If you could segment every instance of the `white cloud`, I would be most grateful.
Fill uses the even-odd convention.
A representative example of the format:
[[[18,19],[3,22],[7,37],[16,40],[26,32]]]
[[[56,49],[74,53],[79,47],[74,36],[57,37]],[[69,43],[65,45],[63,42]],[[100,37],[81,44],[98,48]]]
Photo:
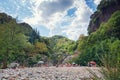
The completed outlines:
[[[38,0],[40,1],[36,0],[36,1],[31,0],[31,3],[35,5],[31,7],[31,9],[33,13],[32,17],[28,17],[24,19],[24,21],[34,26],[37,25],[43,25],[47,27],[49,29],[50,29],[51,32],[50,33],[51,36],[55,34],[52,33],[51,35],[52,30],[56,27],[57,27],[56,24],[59,23],[62,18],[63,17],[64,17],[66,13],[65,10],[69,7],[70,7],[71,4],[72,6],[72,0],[71,0],[70,5],[62,4],[64,1],[68,1],[67,2],[70,0],[53,1],[51,0],[52,1]],[[52,9],[54,9],[54,7],[53,3],[55,3],[59,4],[58,8],[57,5],[55,7],[58,9],[53,11]],[[40,4],[45,4],[46,1],[48,5],[42,5]],[[63,9],[61,9],[65,6],[67,8]],[[40,8],[45,8],[45,10],[43,9]]]
[[[42,12],[42,16],[45,18],[46,18],[52,15],[53,14],[57,13],[55,12],[61,12],[59,13],[63,12],[71,6],[72,6],[73,2],[73,0],[57,0],[53,1],[50,2],[49,0],[49,2],[47,1],[42,2],[39,6],[39,8]],[[47,11],[47,12],[46,13],[46,11]]]
[[[0,6],[1,11],[6,12],[11,15],[15,17],[17,17],[21,19],[25,22],[29,23],[33,28],[39,27],[39,31],[41,28],[42,27],[46,27],[44,30],[47,28],[47,29],[49,32],[50,30],[49,35],[47,31],[47,34],[48,36],[57,35],[64,35],[71,39],[75,40],[80,36],[78,35],[83,34],[87,35],[87,29],[89,22],[89,18],[90,16],[93,12],[87,5],[85,1],[86,0],[20,0],[22,1],[18,0],[12,1],[13,0],[8,0],[8,2],[3,0],[4,3],[0,2],[0,4],[9,5],[7,6]],[[76,8],[76,10],[73,16],[68,16],[67,13],[68,9],[69,10],[74,8]],[[96,4],[99,4],[100,0],[94,0],[95,5]],[[42,32],[44,32],[43,30]]]
[[[102,1],[100,0],[94,0],[94,3],[97,5]]]
[[[77,9],[77,11],[75,13],[76,17],[72,20],[71,26],[70,24],[69,26],[67,29],[63,30],[64,34],[65,32],[67,36],[71,39],[72,39],[76,40],[79,36],[81,34],[87,35],[87,29],[89,21],[89,18],[92,13],[92,11],[87,5],[85,2],[85,0],[76,0],[76,3],[75,1],[74,5]]]
[[[87,27],[89,22],[89,18],[92,13],[92,11],[87,5],[85,1],[85,0],[30,0],[30,3],[33,5],[30,7],[33,14],[31,17],[27,17],[22,20],[28,23],[33,26],[40,25],[42,25],[49,29],[50,31],[48,35],[48,36],[52,36],[57,34],[58,35],[64,35],[71,39],[75,40],[80,36],[78,35],[83,34],[87,35]],[[74,17],[66,16],[67,14],[67,10],[71,8],[73,8],[74,7],[78,8],[77,9],[75,13],[75,16]],[[63,27],[62,23],[67,23],[67,25],[64,25]],[[66,3],[64,3],[64,1],[68,2]],[[69,4],[66,4],[68,3],[69,1]]]

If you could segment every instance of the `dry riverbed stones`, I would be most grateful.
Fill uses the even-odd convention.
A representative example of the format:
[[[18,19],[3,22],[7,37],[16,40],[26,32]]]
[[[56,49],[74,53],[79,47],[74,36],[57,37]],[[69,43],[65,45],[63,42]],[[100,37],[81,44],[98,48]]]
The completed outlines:
[[[54,67],[32,67],[34,68],[30,68],[14,69],[6,69],[0,70],[0,80],[85,80],[83,79],[88,80],[93,80],[89,78],[93,77],[92,76],[88,70],[86,68],[88,67],[56,67],[58,68]],[[101,76],[100,74],[98,75],[98,68],[96,67],[92,68],[89,68],[96,73],[97,73],[98,76]]]

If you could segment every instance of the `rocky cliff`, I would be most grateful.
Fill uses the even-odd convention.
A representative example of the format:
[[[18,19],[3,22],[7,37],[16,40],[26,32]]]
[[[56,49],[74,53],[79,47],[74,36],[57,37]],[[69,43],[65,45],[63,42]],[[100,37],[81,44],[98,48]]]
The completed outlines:
[[[100,4],[98,5],[97,10],[93,15],[92,14],[90,18],[91,18],[88,28],[88,32],[89,34],[95,31],[99,28],[101,23],[108,21],[108,20],[114,12],[115,12],[119,10],[120,10],[120,0],[102,0]]]

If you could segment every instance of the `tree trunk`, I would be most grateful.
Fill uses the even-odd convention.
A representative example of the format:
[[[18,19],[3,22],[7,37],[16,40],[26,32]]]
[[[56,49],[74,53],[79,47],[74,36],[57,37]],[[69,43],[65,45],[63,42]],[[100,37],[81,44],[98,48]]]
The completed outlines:
[[[7,61],[9,49],[7,47],[7,50],[5,56],[3,60],[3,68],[2,66],[3,69],[7,68]]]
[[[7,67],[7,59],[6,57],[3,61],[3,64],[2,69],[8,68]]]

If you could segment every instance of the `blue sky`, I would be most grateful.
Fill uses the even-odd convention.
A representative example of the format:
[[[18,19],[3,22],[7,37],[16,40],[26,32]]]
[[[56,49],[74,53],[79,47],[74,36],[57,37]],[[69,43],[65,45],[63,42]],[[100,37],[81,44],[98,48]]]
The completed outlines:
[[[25,22],[29,24],[34,28],[36,29],[37,28],[40,33],[41,36],[45,36],[49,37],[55,35],[62,35],[68,37],[68,38],[73,40],[77,40],[81,33],[82,34],[87,35],[87,28],[89,23],[90,17],[91,14],[95,11],[97,6],[100,2],[102,0],[0,0],[0,12],[4,12],[8,14],[9,15],[13,16],[15,18],[17,17],[18,20],[22,22]]]

